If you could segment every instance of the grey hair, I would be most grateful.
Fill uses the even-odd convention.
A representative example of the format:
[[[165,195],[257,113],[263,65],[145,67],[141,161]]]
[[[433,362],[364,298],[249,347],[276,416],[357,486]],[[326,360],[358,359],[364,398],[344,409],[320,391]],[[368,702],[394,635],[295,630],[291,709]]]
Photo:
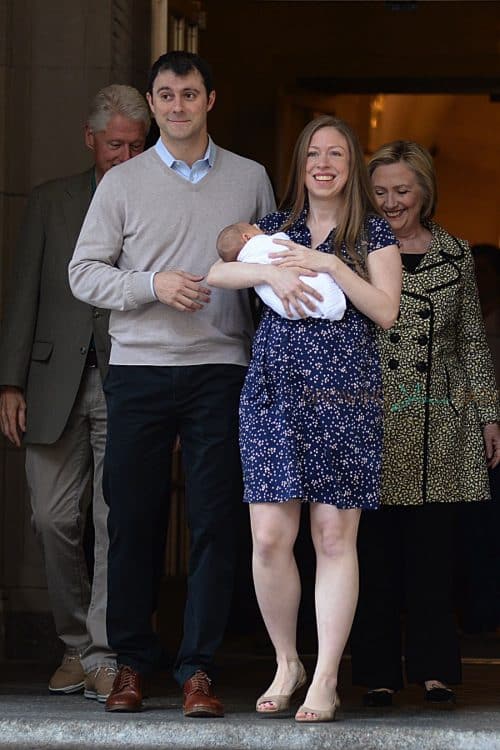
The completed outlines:
[[[127,85],[113,84],[101,89],[95,96],[90,105],[87,120],[87,125],[94,133],[104,131],[113,115],[118,114],[132,120],[144,122],[146,129],[149,129],[151,120],[148,106],[144,98],[136,88]]]

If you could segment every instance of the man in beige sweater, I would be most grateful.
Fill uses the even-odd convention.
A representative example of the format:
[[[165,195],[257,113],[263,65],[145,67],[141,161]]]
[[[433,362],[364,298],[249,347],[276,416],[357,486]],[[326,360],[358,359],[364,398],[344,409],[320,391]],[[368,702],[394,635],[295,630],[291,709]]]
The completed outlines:
[[[235,519],[242,492],[238,439],[238,402],[249,356],[252,328],[248,293],[207,288],[203,278],[217,258],[216,238],[222,227],[237,221],[254,221],[275,208],[271,185],[263,166],[216,146],[207,133],[207,114],[216,102],[209,66],[202,58],[191,53],[172,52],[158,58],[151,71],[147,98],[162,135],[154,148],[105,176],[96,192],[70,264],[70,281],[75,297],[111,309],[110,332],[112,343],[109,374],[105,386],[108,410],[108,436],[104,472],[104,491],[110,510],[108,637],[117,654],[119,672],[106,705],[108,711],[140,711],[142,704],[142,676],[158,666],[162,648],[151,626],[162,571],[170,491],[170,457],[177,433],[181,437],[186,479],[187,511],[190,530],[190,566],[183,638],[173,672],[184,692],[183,707],[185,716],[223,716],[224,709],[211,684],[214,654],[221,641],[227,621],[233,584],[237,538]]]

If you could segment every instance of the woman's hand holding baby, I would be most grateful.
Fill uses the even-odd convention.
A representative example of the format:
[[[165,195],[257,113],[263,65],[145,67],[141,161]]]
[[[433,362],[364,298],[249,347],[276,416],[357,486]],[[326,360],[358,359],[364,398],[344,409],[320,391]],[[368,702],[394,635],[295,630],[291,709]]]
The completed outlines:
[[[294,310],[302,318],[308,317],[306,309],[313,311],[316,309],[314,300],[322,301],[323,298],[320,293],[300,279],[301,276],[309,276],[313,277],[317,275],[315,271],[311,269],[298,268],[291,264],[289,267],[280,267],[277,264],[273,265],[263,266],[267,277],[266,281],[272,287],[274,292],[281,300],[288,316],[292,317]]]
[[[300,268],[301,275],[305,275],[305,271],[313,271],[318,273],[325,272],[333,276],[333,270],[338,259],[336,256],[323,252],[311,249],[290,240],[283,240],[273,239],[274,244],[282,245],[287,249],[282,251],[270,252],[268,257],[272,259],[272,264],[285,268],[296,267]]]

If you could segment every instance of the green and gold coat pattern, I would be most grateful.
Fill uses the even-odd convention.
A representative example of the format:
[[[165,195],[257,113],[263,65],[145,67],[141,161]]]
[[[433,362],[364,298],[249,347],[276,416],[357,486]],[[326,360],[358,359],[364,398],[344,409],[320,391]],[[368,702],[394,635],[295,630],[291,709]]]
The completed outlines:
[[[442,502],[478,501],[489,498],[489,487],[481,425],[498,420],[500,413],[493,366],[485,335],[475,280],[473,257],[467,243],[453,237],[438,225],[433,223],[429,227],[433,236],[431,247],[412,274],[403,270],[403,285],[399,318],[390,330],[377,332],[382,364],[384,397],[384,442],[381,501],[387,505],[413,505]]]

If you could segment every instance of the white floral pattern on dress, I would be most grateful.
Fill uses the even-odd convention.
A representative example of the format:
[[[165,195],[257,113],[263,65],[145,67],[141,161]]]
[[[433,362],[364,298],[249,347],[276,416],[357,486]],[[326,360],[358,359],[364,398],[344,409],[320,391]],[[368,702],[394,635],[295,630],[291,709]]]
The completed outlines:
[[[348,302],[345,316],[339,321],[315,319],[289,320],[282,318],[266,306],[254,341],[252,358],[240,400],[240,442],[244,476],[246,502],[283,502],[293,499],[330,504],[340,508],[378,508],[382,441],[382,403],[380,363],[371,321]],[[386,220],[374,215],[366,220],[368,253],[397,242]],[[311,247],[311,235],[305,223],[307,215],[306,208],[295,224],[287,229],[292,241]],[[258,224],[267,234],[279,231],[289,214],[277,211],[263,218]],[[332,253],[331,236],[316,249]]]

